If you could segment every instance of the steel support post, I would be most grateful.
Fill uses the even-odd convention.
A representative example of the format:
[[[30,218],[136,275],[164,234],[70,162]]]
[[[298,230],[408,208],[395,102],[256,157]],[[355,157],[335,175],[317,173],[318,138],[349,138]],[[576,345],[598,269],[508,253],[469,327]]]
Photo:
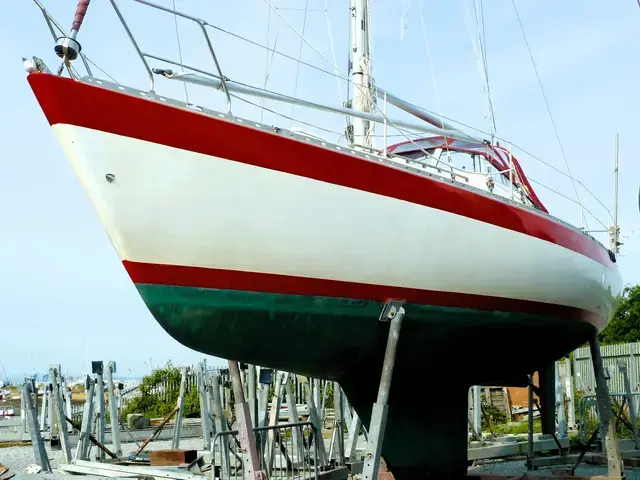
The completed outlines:
[[[482,418],[481,397],[481,386],[473,386],[473,436],[477,441],[482,441],[482,426],[481,422]]]
[[[118,457],[122,456],[122,451],[120,437],[120,429],[118,419],[118,407],[115,393],[115,389],[113,375],[116,371],[116,365],[114,361],[110,361],[107,363],[106,376],[109,400],[109,406],[112,443],[114,452]]]
[[[104,380],[103,376],[104,370],[104,366],[103,361],[92,361],[92,371],[96,377],[96,392],[95,399],[97,403],[98,423],[98,432],[97,439],[101,444],[105,445],[105,401]],[[97,455],[97,459],[104,462],[105,456],[105,452],[98,448]]]
[[[67,427],[67,422],[65,418],[65,414],[61,389],[62,388],[59,380],[61,380],[60,373],[57,367],[50,369],[50,375],[53,380],[53,395],[54,413],[54,417],[57,424],[60,437],[60,441],[65,461],[65,463],[70,463],[72,459],[70,449]]]
[[[358,415],[354,410],[351,420],[351,422],[348,430],[349,434],[347,445],[347,450],[346,454],[350,462],[356,461],[358,440],[359,440],[359,435],[362,424],[361,420]]]
[[[575,372],[572,368],[572,361],[568,356],[565,362],[565,387],[567,392],[568,402],[568,410],[567,414],[568,428],[570,430],[576,430],[575,409],[575,400],[574,385],[573,376]]]
[[[605,435],[604,441],[608,464],[608,476],[615,478],[622,478],[624,473],[624,466],[621,457],[619,444],[615,429],[615,422],[612,421],[612,412],[610,396],[601,355],[600,346],[596,330],[594,328],[590,342],[590,349],[596,381],[596,392],[598,403],[602,431]]]
[[[320,422],[323,423],[323,419],[321,410],[322,406],[322,384],[320,379],[314,378],[313,381],[313,396],[315,405]]]
[[[630,416],[630,422],[632,426],[634,445],[636,450],[640,450],[640,441],[638,435],[637,415],[633,398],[631,384],[626,363],[624,359],[618,359],[618,367],[622,375],[625,388],[625,393]]]
[[[38,419],[38,400],[37,396],[38,390],[36,383],[35,377],[31,377],[30,379],[31,385],[31,389],[35,396],[35,399],[33,403],[33,406],[35,414],[36,420]]]
[[[248,365],[247,380],[248,402],[250,410],[252,425],[254,428],[258,426],[257,423],[258,418],[257,399],[257,379],[256,366],[251,364]]]
[[[172,449],[179,449],[181,431],[182,421],[184,414],[184,405],[186,389],[188,367],[184,365],[181,369],[181,380],[178,400],[177,401],[177,411],[174,418],[174,426],[172,438]]]
[[[302,429],[297,427],[292,427],[293,445],[294,451],[292,455],[292,460],[296,465],[303,460],[304,456],[303,435]],[[293,391],[291,380],[285,384],[285,392],[287,405],[289,412],[290,423],[298,423],[299,421],[296,398]],[[296,381],[295,375],[292,380]]]
[[[89,460],[89,453],[91,444],[90,439],[94,409],[95,383],[94,379],[87,375],[85,386],[87,391],[83,414],[81,428],[79,435],[79,439],[75,455],[75,460]]]
[[[211,446],[211,441],[213,432],[211,418],[209,412],[209,405],[207,393],[207,386],[205,382],[205,366],[204,362],[199,362],[196,368],[196,373],[200,410],[201,423],[203,435],[203,446],[204,450],[210,450]]]
[[[48,382],[43,382],[43,397],[41,410],[40,425],[40,430],[44,432],[47,430],[47,414],[49,410],[48,405],[49,407],[49,393]]]
[[[66,416],[71,419],[72,417],[72,392],[67,389],[67,383],[65,379],[61,375],[61,389],[63,396],[64,404],[65,408]],[[67,429],[68,433],[73,433],[73,426],[67,422]]]
[[[527,469],[530,470],[533,468],[532,464],[534,453],[533,443],[534,429],[534,417],[533,419],[534,411],[534,379],[533,375],[529,375],[528,378],[529,381],[528,386],[528,437],[527,462],[526,460]]]
[[[21,402],[20,407],[20,413],[21,425],[20,432],[21,438],[26,432],[27,434],[27,422],[26,413],[27,409],[24,400],[24,396],[21,395],[20,402]],[[26,378],[25,379],[25,383],[30,381],[30,379]]]
[[[389,331],[377,399],[372,411],[367,447],[362,474],[363,480],[373,480],[378,478],[378,474],[388,411],[388,401],[395,361],[396,353],[402,322],[405,312],[403,307],[404,301],[390,300],[385,305],[380,317],[380,321],[390,321]]]
[[[318,397],[314,394],[319,390],[314,389],[313,394],[309,388],[305,389],[306,398],[306,402],[309,409],[309,419],[314,426],[314,435],[313,442],[315,443],[318,454],[318,461],[320,466],[325,466],[327,463],[327,456],[326,449],[322,434],[322,422],[316,407],[315,400]],[[310,387],[310,381],[307,385]]]
[[[628,372],[632,389],[632,392],[637,391],[639,383],[637,366],[636,357],[637,352],[636,349],[636,343],[631,343],[630,346],[629,364],[629,368]],[[640,405],[639,399],[637,395],[633,395],[633,400],[636,412],[638,412]]]
[[[567,426],[564,400],[565,400],[563,384],[560,374],[560,362],[556,361],[555,364],[556,396],[556,400],[557,430],[558,438],[567,438]]]
[[[227,423],[222,404],[222,392],[220,386],[221,377],[219,371],[213,371],[211,377],[211,383],[213,402],[213,415],[215,426],[216,434],[220,434],[219,438],[220,442],[221,474],[221,478],[227,478],[230,474],[230,462],[229,437],[222,434],[228,430]],[[216,445],[212,443],[212,459],[215,459],[215,449]]]
[[[352,416],[350,404],[345,392],[341,388],[342,408],[342,415],[343,423],[349,428],[351,424],[352,420]]]
[[[338,382],[334,382],[334,418],[335,440],[334,458],[337,466],[344,465],[344,423],[342,395],[342,390]]]
[[[24,406],[26,419],[34,450],[35,460],[36,464],[40,466],[44,472],[51,472],[52,470],[44,445],[37,419],[37,412],[32,399],[32,395],[35,391],[35,401],[37,404],[37,390],[33,391],[33,382],[25,382],[22,389],[22,403]]]
[[[243,387],[238,362],[230,360],[228,362],[235,402],[235,411],[238,428],[240,445],[242,456],[244,477],[250,480],[256,480],[264,478],[263,472],[260,471],[260,464],[252,424],[249,406],[245,399]]]
[[[271,405],[271,410],[269,413],[269,426],[275,426],[278,424],[283,390],[283,385],[289,381],[289,372],[278,372],[277,377],[274,394]],[[266,459],[267,475],[270,477],[276,453],[275,447],[277,439],[276,438],[276,433],[274,429],[270,429],[267,434]]]

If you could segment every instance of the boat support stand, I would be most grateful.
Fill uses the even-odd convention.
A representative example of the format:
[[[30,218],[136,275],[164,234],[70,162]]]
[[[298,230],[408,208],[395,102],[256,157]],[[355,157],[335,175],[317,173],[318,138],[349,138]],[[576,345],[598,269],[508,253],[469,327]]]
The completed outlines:
[[[239,434],[240,448],[243,454],[243,470],[246,476],[249,480],[265,480],[266,476],[265,472],[260,470],[260,465],[255,437],[253,431],[253,425],[249,405],[245,398],[243,386],[238,362],[230,360],[228,362],[235,402],[235,410],[237,421]],[[213,455],[211,459],[216,459]]]
[[[533,395],[536,389],[533,385],[533,376],[529,375],[529,449],[527,463],[527,469],[536,468],[540,466],[565,465],[570,465],[569,469],[556,472],[556,476],[544,477],[545,478],[595,478],[611,480],[622,480],[626,478],[624,474],[624,462],[616,432],[616,426],[624,411],[624,403],[617,419],[613,418],[610,395],[601,354],[597,332],[594,328],[589,343],[593,368],[595,374],[597,403],[600,420],[600,424],[595,430],[579,455],[562,455],[558,457],[550,457],[534,459],[533,454],[532,406],[534,402]],[[576,477],[576,470],[588,452],[591,445],[596,439],[599,432],[603,441],[604,454],[592,454],[597,463],[601,463],[603,455],[606,459],[608,470],[606,476],[589,477],[583,476]],[[527,474],[517,478],[541,479],[539,477]],[[634,454],[633,458],[625,456],[625,460],[635,461],[636,457]],[[486,476],[487,479],[499,477]]]
[[[388,337],[377,398],[372,410],[367,446],[361,477],[362,480],[373,480],[378,478],[384,436],[388,411],[388,401],[397,348],[402,322],[405,312],[403,305],[405,300],[387,300],[381,314],[379,320],[383,322],[390,322]]]
[[[38,395],[37,388],[34,388],[34,382],[26,379],[21,391],[22,405],[24,405],[26,418],[34,452],[35,463],[41,467],[41,471],[48,472],[52,471],[51,465],[43,441],[37,419],[37,403]],[[46,390],[43,396],[46,399]]]
[[[608,478],[625,478],[623,462],[621,456],[619,442],[616,433],[616,423],[611,421],[612,413],[611,401],[603,364],[597,331],[594,328],[591,338],[589,342],[596,383],[596,393],[598,405],[598,409],[600,414],[601,430],[605,435],[605,442],[608,467]]]

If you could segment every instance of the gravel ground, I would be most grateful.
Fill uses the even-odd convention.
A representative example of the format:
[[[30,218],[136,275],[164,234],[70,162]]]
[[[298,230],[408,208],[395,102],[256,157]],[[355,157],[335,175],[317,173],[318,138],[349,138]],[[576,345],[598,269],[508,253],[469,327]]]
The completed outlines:
[[[476,465],[469,468],[468,472],[479,473],[506,474],[518,474],[526,472],[526,465],[525,460],[495,460],[476,464]],[[607,466],[601,466],[589,465],[584,463],[576,469],[576,475],[591,476],[607,475]],[[552,471],[566,469],[570,467],[561,465],[560,466],[540,468],[532,473],[541,476],[552,476]],[[627,467],[625,470],[627,480],[640,480],[640,469],[633,470]]]
[[[25,468],[34,463],[34,455],[32,446],[16,447],[0,448],[0,463],[5,465],[17,474],[16,479],[24,480],[32,476],[20,475]],[[469,468],[469,472],[478,473],[515,474],[526,472],[525,460],[496,460],[480,462]],[[588,476],[606,475],[607,471],[606,466],[583,465],[576,470],[576,474]],[[63,462],[63,456],[60,450],[51,451],[47,446],[47,452],[53,469]],[[202,439],[198,438],[181,439],[181,448],[202,449]],[[150,449],[166,449],[171,447],[171,441],[155,441],[150,444]],[[640,469],[634,470],[626,469],[625,473],[628,480],[640,480]],[[542,468],[534,472],[538,475],[552,475],[552,470],[562,469],[567,467],[560,466],[556,467]],[[133,452],[137,447],[132,443],[123,443],[122,448],[125,455]],[[69,477],[62,475],[33,476],[34,479],[51,480],[55,477]],[[94,446],[91,452],[94,456],[96,450]],[[75,451],[75,444],[72,448],[72,455]],[[98,479],[102,477],[86,477]]]
[[[0,463],[5,465],[15,473],[23,472],[25,468],[34,463],[34,448],[30,445],[23,447],[14,447],[0,448]],[[54,469],[63,462],[63,455],[61,450],[51,450],[45,441],[45,446],[51,465]],[[189,439],[182,439],[180,442],[180,448],[202,450],[203,446],[201,438],[191,438]],[[167,449],[171,448],[171,441],[155,441],[148,445],[149,449]],[[135,451],[138,447],[133,443],[122,443],[123,455],[127,455]],[[94,458],[97,450],[94,446],[91,451],[92,458]],[[75,455],[75,445],[72,444],[72,455]]]

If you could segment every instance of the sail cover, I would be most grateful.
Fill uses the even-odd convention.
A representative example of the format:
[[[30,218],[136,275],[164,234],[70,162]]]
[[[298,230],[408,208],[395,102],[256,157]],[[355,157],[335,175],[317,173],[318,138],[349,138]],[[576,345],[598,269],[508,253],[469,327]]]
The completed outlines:
[[[487,142],[475,142],[456,139],[440,136],[432,136],[404,142],[392,145],[388,148],[388,152],[400,156],[408,156],[419,153],[423,150],[432,154],[436,149],[440,149],[482,156],[504,176],[508,179],[510,164],[509,160],[510,154],[508,150],[498,145],[492,145]],[[544,212],[549,212],[539,199],[525,175],[517,159],[511,155],[514,171],[513,180],[514,186],[522,188],[534,206]]]

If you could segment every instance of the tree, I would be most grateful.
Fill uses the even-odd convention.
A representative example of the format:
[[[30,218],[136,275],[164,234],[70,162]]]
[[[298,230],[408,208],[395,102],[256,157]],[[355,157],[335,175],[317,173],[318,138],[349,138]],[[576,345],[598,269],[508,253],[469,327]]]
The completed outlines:
[[[121,418],[125,418],[128,413],[139,413],[148,418],[164,417],[176,407],[178,398],[181,379],[181,370],[175,366],[169,361],[165,367],[154,369],[150,375],[144,377],[139,389],[140,394],[130,399],[125,405],[121,414]],[[191,418],[200,416],[199,396],[196,386],[186,391],[183,418]],[[157,390],[160,385],[164,387],[162,391]]]
[[[640,341],[640,285],[634,286],[626,286],[623,291],[623,297],[612,319],[604,330],[599,335],[600,342],[604,344],[627,343]]]

